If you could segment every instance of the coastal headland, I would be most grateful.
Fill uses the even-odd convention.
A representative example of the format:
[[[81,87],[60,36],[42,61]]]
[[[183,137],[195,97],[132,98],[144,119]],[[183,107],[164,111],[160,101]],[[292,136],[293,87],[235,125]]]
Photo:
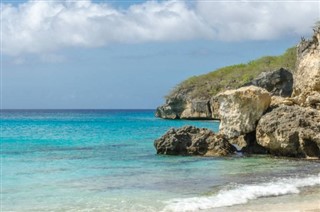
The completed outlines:
[[[268,154],[279,156],[315,159],[320,159],[320,30],[320,26],[313,28],[314,34],[310,39],[302,38],[300,43],[295,47],[287,50],[284,55],[276,57],[266,57],[244,64],[223,68],[209,74],[191,78],[181,83],[167,96],[165,104],[157,108],[155,115],[160,118],[171,119],[215,119],[220,120],[220,131],[216,134],[206,129],[201,129],[189,126],[178,129],[171,129],[163,136],[156,140],[154,144],[158,154],[183,155],[220,156],[230,155],[240,152],[247,154]]]

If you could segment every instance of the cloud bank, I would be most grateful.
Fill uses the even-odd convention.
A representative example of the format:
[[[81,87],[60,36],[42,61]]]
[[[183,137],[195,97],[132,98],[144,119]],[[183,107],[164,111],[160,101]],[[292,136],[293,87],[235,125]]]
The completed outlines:
[[[85,1],[67,1],[30,1],[18,5],[2,4],[1,11],[3,54],[18,55],[28,53],[47,53],[67,47],[99,47],[114,43],[164,42],[197,39],[206,39],[227,41],[262,40],[276,39],[288,36],[304,35],[309,33],[313,24],[320,19],[320,2],[257,2],[243,1],[239,2],[207,1],[185,1],[179,0],[159,1],[147,1],[142,4],[133,5],[126,9],[120,9],[105,3],[94,3],[89,0]]]

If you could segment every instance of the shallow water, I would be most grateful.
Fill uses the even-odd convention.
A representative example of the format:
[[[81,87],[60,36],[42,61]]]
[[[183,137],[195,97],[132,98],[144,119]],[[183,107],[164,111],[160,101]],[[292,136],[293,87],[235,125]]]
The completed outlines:
[[[296,195],[306,193],[312,189],[319,189],[320,179],[320,163],[313,161],[278,159],[267,156],[214,158],[166,156],[156,155],[152,142],[170,128],[191,125],[209,128],[217,132],[219,123],[214,121],[186,121],[164,120],[155,118],[152,111],[148,110],[132,111],[93,111],[88,110],[76,111],[68,110],[64,111],[1,111],[2,205],[2,211],[192,211],[217,209],[232,205],[249,205],[271,196],[284,196],[283,201],[288,201]]]

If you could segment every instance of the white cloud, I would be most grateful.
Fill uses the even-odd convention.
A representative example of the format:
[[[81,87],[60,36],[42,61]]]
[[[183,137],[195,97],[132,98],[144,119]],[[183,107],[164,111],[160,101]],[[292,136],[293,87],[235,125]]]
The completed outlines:
[[[251,40],[272,39],[286,36],[290,34],[303,35],[309,32],[313,23],[319,19],[320,14],[319,3],[293,2],[265,2],[261,3],[253,2],[230,2],[194,1],[191,7],[186,1],[178,0],[172,0],[159,2],[155,1],[148,1],[142,4],[134,5],[125,10],[115,8],[107,4],[95,3],[88,1],[67,1],[63,2],[59,1],[31,1],[15,6],[7,4],[2,4],[2,23],[3,53],[11,55],[17,55],[25,53],[48,53],[66,47],[97,47],[107,45],[111,43],[129,43],[171,41],[193,39],[241,40]]]
[[[204,1],[198,0],[196,9],[198,13],[206,22],[210,28],[214,29],[214,36],[216,39],[229,40],[266,40],[295,35],[301,36],[306,34],[310,34],[313,24],[318,20],[320,20],[320,2],[286,1],[271,1],[255,2],[251,1],[233,2],[216,2]]]

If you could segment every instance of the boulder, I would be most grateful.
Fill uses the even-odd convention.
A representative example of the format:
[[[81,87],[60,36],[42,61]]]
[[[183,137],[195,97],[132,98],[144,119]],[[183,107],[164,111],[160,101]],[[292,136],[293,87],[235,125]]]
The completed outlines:
[[[301,107],[296,105],[294,106],[281,105],[263,116],[258,123],[256,133],[257,143],[266,148],[273,155],[298,157],[320,157],[320,112],[314,109]]]
[[[271,96],[269,92],[264,89],[258,87],[252,86],[244,87],[235,90],[229,90],[219,94],[217,96],[219,104],[219,115],[221,120],[220,127],[220,133],[224,134],[228,139],[240,136],[254,131],[256,127],[257,122],[263,114],[268,108],[270,104],[271,100]]]
[[[211,131],[211,130],[203,128],[198,128],[191,126],[186,126],[178,129],[171,129],[164,135],[160,139],[155,140],[154,145],[157,151],[157,154],[176,155],[190,155],[213,156],[225,156],[234,153],[237,149],[229,143],[224,137]]]
[[[250,82],[244,85],[244,86],[248,86],[252,85],[266,89],[269,92],[273,95],[285,97],[289,97],[292,93],[293,79],[292,73],[290,71],[283,68],[280,68],[280,69],[269,72],[262,72],[260,75]]]
[[[297,50],[297,59],[296,70],[293,75],[294,80],[293,89],[293,97],[295,97],[297,103],[301,106],[311,106],[307,100],[311,93],[319,93],[320,91],[320,31],[320,27],[314,29],[314,34],[311,40],[302,40],[300,44],[298,45]]]

